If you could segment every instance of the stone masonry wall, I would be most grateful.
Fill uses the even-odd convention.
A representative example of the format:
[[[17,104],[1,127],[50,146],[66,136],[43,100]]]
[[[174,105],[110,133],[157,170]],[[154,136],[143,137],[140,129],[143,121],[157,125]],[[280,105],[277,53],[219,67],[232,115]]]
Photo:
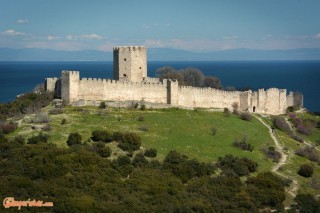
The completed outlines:
[[[114,50],[114,78],[115,80],[119,80],[122,78],[126,78],[130,81],[137,82],[141,82],[145,76],[146,78],[147,76],[147,63],[146,48],[141,46],[126,46],[124,47],[115,47]]]

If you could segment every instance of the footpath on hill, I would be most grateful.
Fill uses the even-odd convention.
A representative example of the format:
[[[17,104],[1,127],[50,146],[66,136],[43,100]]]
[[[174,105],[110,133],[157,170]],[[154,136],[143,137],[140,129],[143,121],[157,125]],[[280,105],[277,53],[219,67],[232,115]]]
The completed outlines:
[[[278,175],[291,180],[292,182],[290,187],[286,189],[289,194],[294,198],[297,194],[298,188],[299,188],[297,180],[284,174],[279,171],[279,168],[287,163],[287,161],[288,155],[284,152],[283,148],[276,137],[270,126],[266,123],[259,117],[256,115],[254,115],[260,122],[268,128],[269,132],[269,133],[275,144],[276,148],[276,150],[280,152],[281,153],[281,157],[278,163],[272,167],[272,172],[276,173]]]

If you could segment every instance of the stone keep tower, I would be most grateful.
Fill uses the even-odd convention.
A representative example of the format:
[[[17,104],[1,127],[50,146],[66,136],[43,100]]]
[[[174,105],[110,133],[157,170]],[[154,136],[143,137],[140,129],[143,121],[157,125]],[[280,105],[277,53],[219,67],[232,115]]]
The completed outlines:
[[[117,80],[128,80],[134,82],[139,82],[143,81],[143,77],[147,77],[147,63],[146,48],[142,46],[124,46],[122,47],[114,47],[113,50],[113,65],[114,79]]]

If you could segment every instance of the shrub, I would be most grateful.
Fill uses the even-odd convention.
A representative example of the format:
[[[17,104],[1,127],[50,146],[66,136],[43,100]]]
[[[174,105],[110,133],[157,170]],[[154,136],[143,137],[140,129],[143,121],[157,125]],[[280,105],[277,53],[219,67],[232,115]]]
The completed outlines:
[[[150,149],[146,149],[144,153],[145,156],[150,157],[156,157],[157,155],[157,150],[154,148],[148,148]]]
[[[267,148],[265,147],[261,148],[261,151],[269,158],[273,159],[273,161],[277,162],[279,161],[281,157],[281,153],[277,151],[276,150],[274,146],[270,146]]]
[[[39,135],[30,137],[28,140],[28,144],[36,144],[43,143],[47,143],[48,141],[49,136],[46,134],[42,134],[44,133],[40,132]]]
[[[243,120],[247,121],[251,121],[252,119],[252,115],[251,114],[247,112],[244,112],[240,114],[240,118]]]
[[[63,109],[59,108],[55,108],[50,110],[49,109],[49,114],[55,115],[60,114],[64,113],[63,112]]]
[[[8,134],[16,130],[17,126],[15,123],[11,122],[7,123],[0,124],[0,132],[5,133],[3,134]]]
[[[290,137],[297,141],[301,143],[305,142],[304,141],[302,137],[298,135],[293,133],[292,131],[289,135],[290,135]]]
[[[143,131],[149,131],[149,128],[146,126],[140,126],[138,129],[138,130]]]
[[[122,166],[129,165],[131,164],[131,160],[128,156],[124,155],[125,156],[121,156],[117,158],[117,162],[118,166]]]
[[[313,167],[307,164],[302,164],[299,169],[298,172],[299,175],[305,177],[311,177],[313,173]]]
[[[300,156],[305,157],[310,160],[316,162],[320,162],[320,157],[314,147],[310,146],[306,146],[306,147],[298,149],[295,153],[296,154]]]
[[[232,103],[233,113],[235,114],[239,113],[238,112],[239,105],[238,102],[234,102]]]
[[[76,132],[74,133],[70,133],[67,141],[68,146],[77,145],[77,144],[81,144],[82,138],[80,134]]]
[[[92,132],[92,135],[91,139],[96,142],[98,141],[107,142],[105,143],[112,142],[113,138],[112,134],[109,131],[105,130],[96,130]]]
[[[289,106],[289,108],[288,106],[286,111],[289,112],[294,112],[295,111],[293,106]]]
[[[102,157],[109,157],[111,155],[112,151],[110,147],[106,146],[102,148],[97,150],[97,153]]]
[[[233,143],[234,146],[240,148],[240,149],[245,150],[252,152],[254,147],[255,146],[253,146],[249,143],[247,143],[247,138],[248,137],[244,136],[243,137],[241,140],[235,139]]]
[[[138,103],[135,103],[134,106],[135,109],[137,109],[139,105]]]
[[[14,141],[17,143],[21,144],[25,144],[25,138],[20,135],[16,136],[15,135]]]
[[[61,122],[61,125],[65,125],[67,122],[67,121],[64,117]]]
[[[249,159],[245,158],[241,158],[235,157],[232,155],[227,155],[224,157],[219,157],[218,160],[217,164],[219,168],[221,168],[222,171],[229,170],[233,171],[236,175],[241,176],[247,175],[252,172],[254,172],[257,170],[258,164],[255,162]]]
[[[133,159],[132,164],[134,167],[146,167],[149,163],[149,162],[144,156],[142,153],[138,153]]]
[[[225,116],[229,117],[231,113],[229,109],[228,108],[224,108],[224,111],[223,112]]]
[[[135,133],[131,132],[123,133],[118,131],[113,133],[113,139],[119,143],[118,146],[120,148],[125,151],[129,151],[129,152],[140,149],[141,143],[141,139],[139,135]]]
[[[283,117],[275,116],[273,119],[273,125],[277,128],[288,133],[291,133],[291,129],[289,125]]]
[[[213,127],[212,126],[211,131],[212,135],[215,136],[217,132],[217,128]]]
[[[103,100],[102,102],[100,102],[99,108],[104,109],[108,106],[106,104]]]
[[[143,115],[139,115],[138,119],[136,120],[140,121],[144,121],[144,116]]]
[[[144,111],[146,108],[145,104],[142,104],[141,106],[141,110]]]

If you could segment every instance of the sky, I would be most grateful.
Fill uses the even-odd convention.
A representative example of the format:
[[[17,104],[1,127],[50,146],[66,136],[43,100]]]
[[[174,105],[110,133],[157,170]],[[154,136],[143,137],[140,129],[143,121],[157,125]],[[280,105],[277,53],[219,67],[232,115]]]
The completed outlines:
[[[72,51],[79,50],[95,50],[112,51],[113,46],[143,45],[149,48],[172,48],[198,52],[205,52],[230,49],[243,48],[267,50],[280,49],[311,48],[320,48],[320,0],[0,0],[0,48],[37,48]]]

